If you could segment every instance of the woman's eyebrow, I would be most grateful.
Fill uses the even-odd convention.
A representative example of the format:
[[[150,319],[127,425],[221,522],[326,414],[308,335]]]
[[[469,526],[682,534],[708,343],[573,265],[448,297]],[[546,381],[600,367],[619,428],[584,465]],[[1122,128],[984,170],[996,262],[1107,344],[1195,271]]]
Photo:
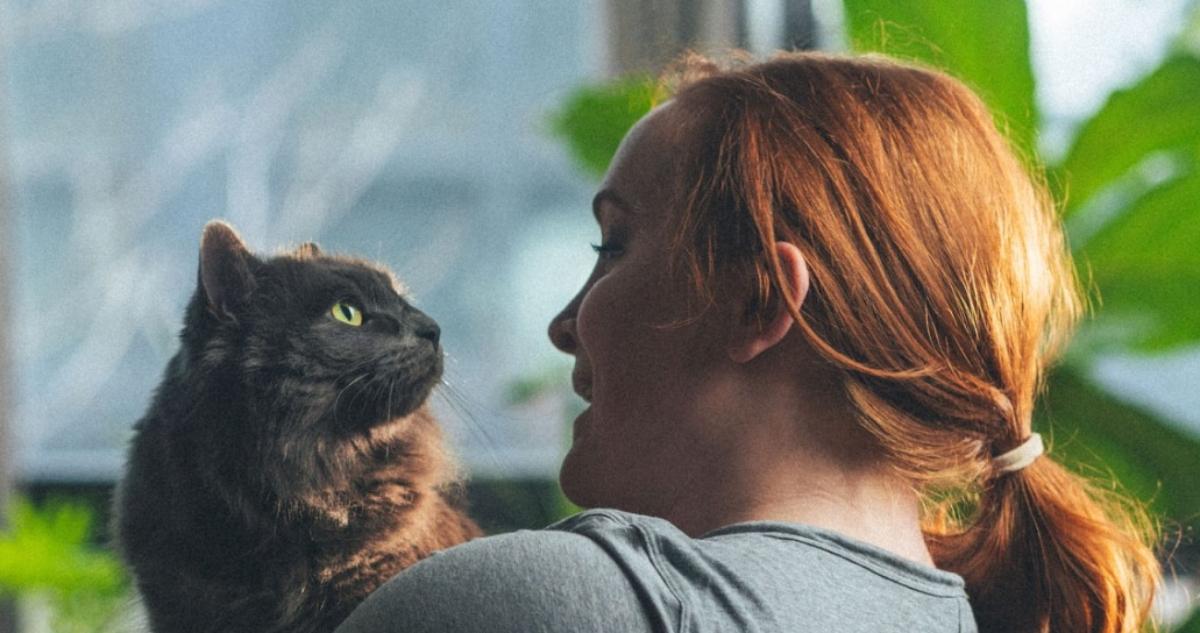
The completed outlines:
[[[600,210],[602,203],[607,202],[612,206],[626,213],[632,212],[633,207],[629,204],[611,188],[606,188],[599,191],[593,199],[592,204],[593,213],[598,222],[600,218]]]

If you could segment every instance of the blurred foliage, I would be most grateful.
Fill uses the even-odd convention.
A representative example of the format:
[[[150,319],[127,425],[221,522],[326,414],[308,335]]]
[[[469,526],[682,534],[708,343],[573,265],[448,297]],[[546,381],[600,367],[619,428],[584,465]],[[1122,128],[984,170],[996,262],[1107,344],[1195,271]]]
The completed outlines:
[[[497,497],[504,500],[504,504],[489,515],[485,512],[480,516],[511,515],[515,511],[530,520],[514,524],[512,530],[521,527],[540,527],[577,513],[582,509],[567,499],[555,479],[544,487],[530,487],[529,483],[496,481],[483,483],[479,492],[489,491]],[[507,387],[507,401],[510,406],[523,406],[547,395],[561,399],[562,422],[569,427],[573,424],[574,418],[584,410],[583,402],[570,390],[571,368],[566,365],[553,365],[542,371],[524,376],[510,382]],[[472,508],[482,511],[488,510],[480,502],[484,495],[472,493]],[[495,530],[488,529],[489,534]]]
[[[904,2],[889,0],[843,0],[849,40],[856,50],[882,52],[895,57],[920,61],[948,70],[969,85],[989,104],[996,116],[998,125],[1027,156],[1033,150],[1038,120],[1034,94],[1034,78],[1030,59],[1027,9],[1023,0],[958,0],[951,2],[936,0],[911,0]]]
[[[1034,426],[1051,429],[1050,449],[1057,459],[1079,465],[1094,479],[1111,480],[1115,478],[1126,492],[1146,502],[1153,513],[1184,523],[1200,523],[1200,486],[1196,485],[1196,460],[1200,458],[1195,439],[1169,425],[1165,425],[1139,408],[1125,404],[1088,381],[1071,366],[1055,371],[1051,377]]]
[[[578,164],[587,172],[597,178],[603,175],[621,140],[630,127],[659,101],[661,94],[656,82],[648,77],[634,76],[606,84],[584,86],[573,92],[558,111],[550,117],[551,132],[565,144]]]
[[[567,500],[556,480],[540,479],[474,479],[468,483],[471,513],[487,534],[497,534],[522,529],[537,529],[579,512],[579,508]]]
[[[122,568],[113,555],[89,546],[88,540],[92,532],[92,514],[88,508],[56,499],[40,509],[25,501],[14,502],[9,514],[10,528],[0,535],[0,590],[11,592],[50,590],[69,592],[83,590],[109,593],[122,591],[126,582]]]
[[[1110,343],[1154,351],[1200,341],[1200,294],[1196,290],[1200,285],[1200,59],[1181,52],[1169,58],[1156,70],[1132,86],[1114,93],[1096,115],[1084,123],[1064,160],[1054,167],[1055,181],[1063,183],[1072,244],[1100,292],[1103,309],[1098,316],[1122,326],[1105,329],[1114,333]]]
[[[1079,210],[1081,205],[1153,154],[1182,152],[1194,156],[1200,151],[1200,60],[1182,53],[1171,57],[1150,74],[1132,86],[1114,92],[1100,111],[1080,127],[1069,153],[1056,168],[1069,177],[1070,187],[1066,212],[1069,216]]]
[[[1177,628],[1173,629],[1173,633],[1200,633],[1200,609],[1197,609],[1188,620],[1187,620]]]
[[[1063,366],[1052,375],[1034,425],[1052,435],[1055,455],[1085,474],[1116,485],[1142,499],[1169,523],[1200,526],[1200,437],[1182,431],[1147,410],[1124,403],[1088,378],[1100,352],[1158,352],[1200,342],[1200,141],[1200,13],[1191,32],[1191,51],[1183,44],[1148,76],[1112,94],[1095,115],[1083,123],[1063,160],[1045,167],[1049,182],[1061,200],[1073,253],[1097,313],[1083,328]],[[844,0],[849,39],[859,52],[879,52],[944,69],[974,88],[994,111],[1000,128],[1007,131],[1016,149],[1034,164],[1039,119],[1030,56],[1026,5],[1019,0],[910,1]],[[588,155],[585,170],[600,174],[615,147],[613,127],[602,144],[587,128],[570,126],[572,121],[607,119],[627,127],[634,119],[629,105],[649,88],[625,81],[604,87],[605,100],[585,98],[599,89],[585,88],[567,102],[571,117],[561,116],[558,131],[576,156]],[[624,90],[624,99],[612,94]]]
[[[103,629],[128,602],[129,582],[123,567],[114,555],[91,544],[94,534],[94,514],[88,506],[60,499],[52,499],[38,506],[24,500],[14,502],[8,513],[8,528],[0,534],[0,593],[45,604],[51,612],[51,627],[57,633],[92,633]]]
[[[506,400],[509,405],[519,405],[531,402],[539,396],[569,383],[571,371],[570,366],[553,365],[537,373],[531,373],[511,381],[506,385]]]

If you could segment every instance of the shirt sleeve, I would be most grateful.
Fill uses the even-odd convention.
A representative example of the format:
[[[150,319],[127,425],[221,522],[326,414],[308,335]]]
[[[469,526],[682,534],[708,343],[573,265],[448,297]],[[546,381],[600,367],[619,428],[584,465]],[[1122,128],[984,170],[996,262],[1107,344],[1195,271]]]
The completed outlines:
[[[483,538],[437,553],[394,577],[368,597],[334,633],[495,632],[641,633],[656,630],[638,599],[637,591],[618,563],[592,539],[574,532],[549,531],[528,531]]]

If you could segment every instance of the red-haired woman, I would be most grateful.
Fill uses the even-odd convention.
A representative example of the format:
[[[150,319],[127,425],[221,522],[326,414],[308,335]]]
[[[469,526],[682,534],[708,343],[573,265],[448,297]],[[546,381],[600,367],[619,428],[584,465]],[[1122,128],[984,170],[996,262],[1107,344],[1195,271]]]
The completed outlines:
[[[371,596],[339,631],[836,631],[1131,632],[1142,626],[1157,580],[1157,565],[1140,532],[1141,522],[1054,462],[1030,422],[1045,367],[1061,347],[1080,309],[1076,282],[1051,201],[996,130],[984,105],[967,88],[944,74],[883,59],[787,54],[759,64],[721,69],[703,61],[687,63],[673,97],[645,118],[626,137],[593,205],[603,237],[594,271],[580,292],[550,324],[550,340],[575,359],[574,388],[591,405],[578,417],[560,480],[569,498],[590,510],[545,530],[482,539],[435,556],[402,574]]]

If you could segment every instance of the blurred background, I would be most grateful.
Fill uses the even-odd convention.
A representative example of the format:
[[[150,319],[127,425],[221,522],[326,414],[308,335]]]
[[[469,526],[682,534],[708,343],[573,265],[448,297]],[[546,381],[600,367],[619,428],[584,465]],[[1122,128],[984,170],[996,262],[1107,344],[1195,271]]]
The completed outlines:
[[[334,4],[312,0],[0,0],[0,508],[0,631],[116,631],[129,627],[128,579],[105,549],[107,506],[133,422],[141,415],[175,345],[184,305],[194,288],[200,231],[207,219],[225,217],[261,252],[315,239],[327,250],[359,254],[389,264],[412,289],[417,305],[441,322],[448,357],[446,384],[434,398],[455,450],[470,472],[473,510],[491,531],[538,527],[570,511],[554,481],[578,402],[569,390],[569,362],[545,338],[545,326],[589,274],[597,235],[589,209],[592,191],[620,136],[649,104],[645,82],[685,47],[714,52],[737,46],[761,55],[783,48],[884,52],[941,66],[975,86],[1032,164],[1042,164],[1060,200],[1081,274],[1091,287],[1095,312],[1053,377],[1035,426],[1051,437],[1055,455],[1107,485],[1121,487],[1148,503],[1164,530],[1163,561],[1170,581],[1157,610],[1166,629],[1200,631],[1190,592],[1198,591],[1200,503],[1200,13],[1194,0],[589,0],[366,1]]]

